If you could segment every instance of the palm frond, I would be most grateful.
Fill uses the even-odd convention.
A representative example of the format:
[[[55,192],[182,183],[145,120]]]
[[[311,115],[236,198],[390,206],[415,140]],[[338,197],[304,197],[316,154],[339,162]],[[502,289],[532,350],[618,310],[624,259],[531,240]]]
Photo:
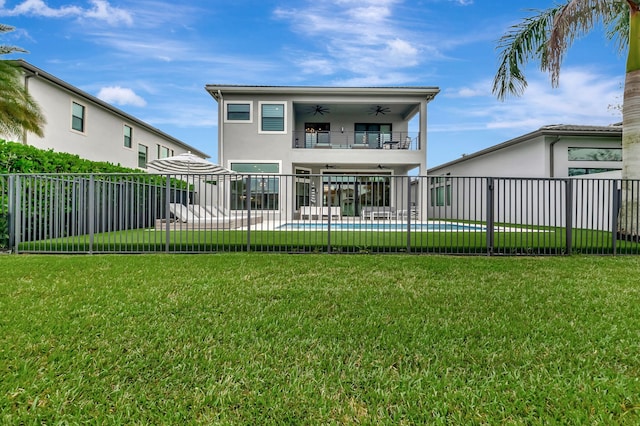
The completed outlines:
[[[500,64],[493,83],[493,92],[501,101],[509,94],[521,95],[528,86],[522,69],[529,60],[544,55],[544,48],[548,38],[548,33],[555,16],[563,6],[557,6],[543,11],[537,11],[536,15],[526,18],[521,22],[511,27],[505,35],[501,37],[498,43],[498,49],[502,51],[499,56]]]
[[[14,62],[3,60],[0,63],[0,134],[20,137],[23,131],[31,132],[39,136],[43,136],[43,127],[46,121],[40,110],[38,105],[20,81],[21,75],[21,70]]]
[[[629,44],[629,28],[630,24],[629,17],[629,12],[627,6],[622,2],[614,2],[609,16],[605,18],[606,34],[607,39],[613,41],[617,50],[620,52],[624,52]]]
[[[541,62],[541,69],[550,73],[552,84],[555,88],[558,84],[561,65],[567,50],[577,38],[581,37],[590,31],[599,24],[606,24],[612,20],[616,13],[621,13],[622,4],[608,0],[570,0],[557,11],[550,29],[545,49]]]

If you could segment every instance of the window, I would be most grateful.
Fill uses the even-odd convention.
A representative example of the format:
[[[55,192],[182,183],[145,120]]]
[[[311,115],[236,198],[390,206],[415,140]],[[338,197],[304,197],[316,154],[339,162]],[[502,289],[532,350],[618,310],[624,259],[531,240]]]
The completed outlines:
[[[133,131],[132,127],[128,126],[129,125],[124,125],[124,145],[127,149],[132,147],[132,135]]]
[[[607,172],[620,170],[622,169],[612,168],[569,168],[568,170],[569,176],[578,176],[590,174],[594,174]]]
[[[247,208],[247,201],[249,201],[251,208],[257,210],[277,210],[279,207],[279,187],[280,181],[279,177],[273,175],[280,172],[280,167],[279,163],[231,163],[231,170],[244,174],[252,174],[252,176],[246,176],[241,180],[233,181],[231,189],[231,210],[243,210]]]
[[[431,177],[430,182],[432,186],[430,190],[430,204],[432,207],[441,206],[450,206],[452,198],[452,187],[450,183],[451,178],[449,176],[449,172],[446,176]]]
[[[73,102],[72,105],[72,129],[79,132],[85,132],[85,108],[83,105]]]
[[[148,155],[148,147],[144,145],[140,144],[139,146],[138,153],[138,167],[142,168],[146,168],[147,161]]]
[[[260,121],[260,132],[267,133],[285,133],[285,104],[281,103],[260,103],[260,112],[261,116]]]
[[[279,163],[231,163],[231,170],[240,173],[279,173]]]
[[[310,148],[318,144],[325,145],[330,144],[330,123],[305,123],[305,147]]]
[[[622,161],[622,148],[597,148],[575,147],[570,147],[568,150],[568,161]]]
[[[295,208],[298,209],[302,206],[307,206],[311,205],[312,198],[311,197],[311,181],[310,177],[311,171],[310,169],[302,168],[295,168],[295,187],[296,193],[295,197],[296,203]],[[317,202],[314,198],[314,204]],[[314,192],[314,197],[315,199],[316,194]]]
[[[391,139],[392,124],[368,123],[355,123],[355,144],[364,144],[369,145],[370,148],[382,148],[385,141],[390,143]]]
[[[226,103],[226,110],[225,121],[245,121],[249,122],[252,121],[252,112],[251,103]]]
[[[157,145],[157,159],[166,158],[173,155],[173,151],[168,148],[161,145]]]

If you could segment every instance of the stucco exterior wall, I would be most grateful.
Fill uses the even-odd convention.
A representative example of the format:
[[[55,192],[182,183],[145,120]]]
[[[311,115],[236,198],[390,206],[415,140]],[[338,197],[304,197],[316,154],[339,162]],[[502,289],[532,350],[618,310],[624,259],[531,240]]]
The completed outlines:
[[[13,138],[6,138],[42,149],[50,149],[54,151],[75,154],[87,160],[108,162],[130,168],[138,168],[138,150],[140,143],[148,148],[147,162],[158,158],[158,145],[166,148],[175,155],[189,151],[198,156],[206,158],[206,154],[193,147],[158,130],[136,118],[125,113],[25,62],[20,64],[24,70],[23,83],[34,100],[38,103],[46,120],[43,138],[28,132],[20,141]],[[85,108],[84,132],[72,130],[72,105],[74,101]],[[133,128],[131,148],[124,146],[124,125]]]
[[[568,154],[568,148],[584,147],[589,148],[621,148],[621,137],[613,135],[607,136],[564,135],[560,137],[551,135],[539,135],[532,138],[513,145],[461,159],[451,163],[429,169],[429,175],[473,176],[510,177],[532,177],[547,178],[552,177],[561,178],[569,176],[569,168],[620,168],[622,163],[614,161],[569,161]]]
[[[531,143],[514,145],[473,158],[464,159],[458,163],[440,168],[431,169],[429,174],[434,176],[448,174],[452,176],[465,176],[524,177],[545,177],[548,166],[545,161],[546,151],[542,136],[531,141]]]

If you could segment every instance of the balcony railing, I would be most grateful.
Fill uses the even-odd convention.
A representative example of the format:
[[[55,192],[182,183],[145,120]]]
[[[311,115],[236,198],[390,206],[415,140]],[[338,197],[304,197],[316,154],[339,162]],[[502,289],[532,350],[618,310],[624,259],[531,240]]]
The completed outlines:
[[[355,132],[341,131],[315,131],[313,132],[301,131],[294,132],[293,143],[293,148],[306,149],[324,148],[341,149],[379,149],[420,150],[420,142],[419,133],[415,132],[369,132],[359,131]]]

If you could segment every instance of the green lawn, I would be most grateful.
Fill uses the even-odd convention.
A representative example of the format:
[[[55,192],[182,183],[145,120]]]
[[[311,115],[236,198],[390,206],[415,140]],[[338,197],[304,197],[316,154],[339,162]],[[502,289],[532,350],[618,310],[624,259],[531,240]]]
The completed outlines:
[[[316,231],[271,231],[253,230],[249,233],[245,231],[227,230],[191,231],[172,231],[168,234],[162,230],[138,229],[95,234],[92,239],[89,235],[20,243],[18,251],[29,252],[167,252],[223,252],[254,251],[289,252],[326,252],[330,246],[332,252],[353,253],[373,252],[396,253],[409,251],[419,253],[487,254],[487,233],[471,231],[449,232],[390,232],[360,231],[332,231],[329,238],[328,232]],[[566,254],[566,230],[562,228],[521,228],[516,232],[495,232],[494,237],[494,254]],[[572,253],[613,254],[612,234],[606,232],[575,229],[572,234]],[[616,254],[640,254],[640,244],[627,241],[616,241]]]
[[[456,257],[389,255],[302,255],[233,253],[205,255],[0,256],[0,424],[459,424],[640,424],[640,257]]]

